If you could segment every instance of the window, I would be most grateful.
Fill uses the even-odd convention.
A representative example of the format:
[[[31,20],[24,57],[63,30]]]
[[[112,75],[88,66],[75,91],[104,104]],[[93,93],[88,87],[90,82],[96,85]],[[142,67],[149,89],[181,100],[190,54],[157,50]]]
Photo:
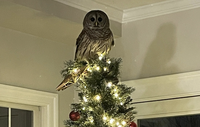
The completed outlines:
[[[0,122],[4,123],[6,127],[15,127],[13,121],[14,123],[16,117],[11,115],[19,114],[17,115],[29,116],[26,119],[32,123],[30,127],[58,127],[58,96],[57,94],[39,91],[22,88],[16,87],[0,84],[0,113],[2,113],[3,114],[1,118],[0,117]],[[5,121],[9,121],[6,125]],[[26,127],[28,127],[29,126],[24,126]],[[23,126],[19,126],[22,127],[24,127]]]
[[[26,105],[11,103],[4,102],[0,101],[0,125],[3,127],[38,127],[40,126],[39,117],[39,107]]]
[[[183,116],[176,116],[170,117],[156,118],[144,119],[138,120],[138,123],[139,127],[199,127],[200,123],[200,115],[185,115]]]

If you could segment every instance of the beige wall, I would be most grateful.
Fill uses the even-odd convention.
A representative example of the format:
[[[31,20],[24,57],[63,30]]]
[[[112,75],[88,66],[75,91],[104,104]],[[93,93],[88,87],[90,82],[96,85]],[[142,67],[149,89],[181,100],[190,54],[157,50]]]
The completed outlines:
[[[123,24],[123,34],[122,38],[117,39],[115,48],[113,48],[111,54],[115,56],[123,58],[122,69],[122,80],[132,80],[134,79],[151,77],[176,73],[188,72],[198,70],[200,69],[200,60],[199,56],[200,52],[200,21],[200,8],[166,15],[165,15]]]
[[[55,42],[41,38],[26,34],[0,27],[0,83],[10,85],[44,91],[55,93],[57,93],[55,89],[58,84],[62,81],[62,76],[61,78],[60,72],[63,68],[64,65],[63,62],[73,57],[73,56],[67,52],[74,52],[74,48],[70,47],[66,44],[60,43]],[[73,86],[64,91],[58,92],[59,96],[59,127],[64,127],[63,121],[67,119],[70,111],[70,105],[73,101]]]
[[[200,69],[200,60],[198,55],[200,54],[200,35],[199,37],[200,27],[199,23],[200,19],[200,9],[195,9],[162,16],[122,24],[122,37],[118,37],[115,41],[116,46],[112,48],[111,56],[116,57],[121,57],[123,60],[121,71],[122,71],[122,80],[130,80],[171,74],[192,71]],[[75,44],[75,40],[78,34],[71,30],[72,28],[81,30],[81,27],[75,27],[71,24],[69,29],[63,28],[67,31],[62,31],[62,26],[58,29],[61,31],[56,31],[52,35],[56,36],[58,38],[53,41],[8,29],[4,27],[0,27],[0,83],[33,89],[56,93],[55,88],[60,82],[62,79],[60,72],[63,68],[63,62],[67,60],[73,59]],[[58,92],[59,96],[59,121],[60,127],[64,127],[63,120],[67,119],[70,111],[70,105],[73,101],[73,87],[69,87],[66,91]],[[65,32],[71,33],[75,35],[65,42],[65,39],[59,39],[61,35],[65,35]],[[60,25],[60,22],[53,22],[56,28],[59,28],[56,25]],[[46,37],[51,34],[45,34]],[[61,40],[63,41],[57,41],[55,40]]]

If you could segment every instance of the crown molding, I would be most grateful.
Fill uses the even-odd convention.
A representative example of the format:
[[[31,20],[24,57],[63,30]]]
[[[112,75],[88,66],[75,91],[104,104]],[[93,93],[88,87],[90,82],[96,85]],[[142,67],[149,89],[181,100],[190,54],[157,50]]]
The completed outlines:
[[[116,21],[121,23],[122,21],[123,15],[123,11],[119,9],[109,6],[105,4],[99,3],[92,0],[72,0],[74,1],[70,0],[55,0],[55,1],[65,4],[69,6],[71,6],[80,10],[82,10],[86,12],[87,12],[91,10],[99,10],[97,9],[105,11],[111,20]]]
[[[198,0],[169,0],[162,2],[156,3],[154,4],[137,7],[123,10],[121,10],[112,6],[104,4],[91,0],[67,0],[54,0],[56,1],[73,7],[87,12],[94,9],[99,9],[105,11],[108,15],[110,19],[116,21],[120,23],[125,23],[134,21],[163,15],[173,13],[182,11],[196,8],[200,7],[200,1]]]
[[[122,23],[125,23],[138,20],[145,19],[147,18],[159,16],[172,13],[178,12],[182,11],[196,8],[200,7],[200,1],[198,0],[168,0],[168,1],[156,3],[155,4],[147,5],[135,8],[127,9],[123,11],[123,14]]]

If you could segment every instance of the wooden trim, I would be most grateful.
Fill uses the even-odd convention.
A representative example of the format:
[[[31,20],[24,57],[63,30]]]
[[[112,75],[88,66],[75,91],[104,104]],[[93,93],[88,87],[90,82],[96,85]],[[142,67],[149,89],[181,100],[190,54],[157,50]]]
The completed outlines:
[[[183,97],[196,96],[200,95],[200,71],[194,71],[196,72],[192,72],[177,74],[171,75],[145,79],[135,80],[128,81],[122,82],[129,86],[133,87],[136,89],[133,93],[132,97],[135,103],[146,101],[160,100],[164,99],[177,98]]]
[[[137,112],[136,116],[136,120],[138,119],[153,118],[159,117],[174,116],[184,115],[195,114],[200,114],[200,106],[199,108],[200,102],[200,71],[193,71],[195,72],[191,72],[171,75],[152,78],[136,80],[122,82],[125,84],[132,87],[135,87],[135,90],[132,95],[131,95]]]
[[[0,101],[8,102],[13,103],[24,104],[28,105],[37,106],[41,108],[41,127],[58,127],[58,95],[53,93],[44,92],[40,91],[32,90],[24,88],[20,88],[18,87],[1,84],[0,85]]]

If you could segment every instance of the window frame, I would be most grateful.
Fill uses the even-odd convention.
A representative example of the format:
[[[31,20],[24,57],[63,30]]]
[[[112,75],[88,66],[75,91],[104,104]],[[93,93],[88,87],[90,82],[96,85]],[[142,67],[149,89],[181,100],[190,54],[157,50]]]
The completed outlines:
[[[36,106],[28,105],[13,103],[2,101],[0,101],[0,107],[3,107],[8,108],[8,113],[9,117],[8,115],[9,120],[8,123],[9,123],[9,127],[12,127],[11,124],[12,119],[11,118],[12,112],[11,114],[11,109],[18,109],[32,111],[33,113],[33,127],[41,127],[40,112],[40,107]]]
[[[39,107],[40,113],[40,123],[39,127],[58,127],[58,94],[40,91],[28,89],[26,88],[21,88],[19,87],[2,84],[0,84],[0,101],[5,102],[12,103],[16,103],[20,105],[28,105],[35,106]]]

